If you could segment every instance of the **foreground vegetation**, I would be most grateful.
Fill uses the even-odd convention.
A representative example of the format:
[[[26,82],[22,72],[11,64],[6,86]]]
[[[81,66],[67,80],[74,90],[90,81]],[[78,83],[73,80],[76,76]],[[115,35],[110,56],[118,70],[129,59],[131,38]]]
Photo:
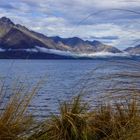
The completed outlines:
[[[26,91],[27,94],[23,94],[23,88],[21,87],[15,90],[13,94],[8,100],[3,102],[5,97],[4,86],[3,86],[0,91],[1,92],[0,97],[0,140],[136,140],[140,139],[140,97],[139,93],[134,93],[133,96],[123,96],[123,95],[113,98],[108,96],[108,100],[104,99],[100,99],[101,102],[95,106],[91,108],[88,104],[83,101],[80,95],[72,99],[72,100],[60,103],[59,115],[53,115],[49,117],[44,121],[38,123],[31,115],[28,111],[28,107],[32,98],[36,92],[36,88],[30,91],[29,93]]]
[[[100,80],[110,80],[115,77],[119,79],[119,83],[124,84],[119,87],[117,83],[115,85],[108,94],[103,94],[105,95],[96,99],[90,104],[83,100],[81,94],[73,98],[73,99],[62,102],[59,103],[59,115],[54,114],[48,117],[44,120],[38,122],[32,115],[28,110],[33,97],[38,92],[40,85],[42,81],[37,84],[37,86],[28,88],[24,86],[19,84],[21,82],[17,82],[17,84],[10,88],[11,90],[9,90],[3,81],[0,87],[0,140],[139,140],[140,138],[140,91],[139,84],[140,75],[139,73],[140,65],[133,62],[132,65],[137,71],[129,73],[124,72],[124,73],[106,76]],[[91,84],[89,77],[93,80],[91,76],[94,73],[89,73],[88,80],[81,80],[87,82]],[[126,79],[126,83],[131,83],[126,85],[121,82],[120,81],[121,78]],[[85,94],[85,90],[81,89],[80,92]],[[129,79],[134,79],[132,83]],[[83,86],[85,87],[85,82]],[[121,65],[124,66],[124,64]],[[108,90],[105,91],[108,92]]]

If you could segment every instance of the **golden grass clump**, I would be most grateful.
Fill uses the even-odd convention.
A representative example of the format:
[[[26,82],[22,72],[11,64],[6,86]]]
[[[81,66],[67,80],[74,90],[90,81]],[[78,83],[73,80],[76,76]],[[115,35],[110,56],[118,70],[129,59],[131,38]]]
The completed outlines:
[[[140,108],[138,104],[140,100],[136,100],[136,97],[133,99],[124,100],[123,98],[117,102],[111,104],[108,103],[100,104],[96,107],[92,109],[93,110],[87,108],[87,104],[81,102],[81,97],[77,96],[70,102],[65,102],[62,104],[60,104],[60,114],[58,115],[54,115],[50,118],[40,127],[40,130],[37,134],[37,132],[33,135],[32,135],[31,139],[36,140],[138,140],[140,137]]]
[[[65,101],[60,104],[60,111],[58,115],[53,115],[45,119],[47,120],[40,122],[38,126],[27,110],[29,104],[35,92],[35,90],[30,94],[23,96],[21,92],[17,92],[12,96],[10,98],[5,104],[6,105],[3,110],[0,110],[0,140],[138,140],[140,137],[140,106],[139,94],[133,98],[132,97],[127,99],[122,96],[122,99],[119,94],[119,99],[115,98],[111,98],[110,102],[106,101],[106,99],[103,99],[103,103],[99,104],[95,107],[89,108],[89,105],[82,100],[80,95],[69,101]],[[3,107],[2,102],[0,107]]]
[[[21,140],[26,138],[29,134],[34,125],[34,120],[31,115],[27,110],[29,105],[32,98],[36,92],[37,88],[34,88],[30,91],[25,91],[23,86],[24,85],[22,85],[18,87],[14,87],[14,89],[10,91],[6,91],[5,86],[3,85],[0,90],[0,140]],[[7,97],[9,93],[10,97]],[[27,93],[25,95],[24,91],[25,92]]]
[[[87,104],[83,103],[81,103],[81,99],[80,96],[77,96],[71,101],[60,103],[60,115],[53,115],[46,121],[42,127],[42,131],[37,134],[36,134],[32,137],[36,137],[37,140],[86,140],[87,138],[87,125],[86,120],[87,120],[85,115],[87,115]]]
[[[127,102],[127,104],[120,102],[122,103],[116,103],[113,105],[102,105],[98,107],[97,108],[97,109],[90,113],[89,124],[90,129],[91,133],[91,138],[89,139],[102,140],[138,140],[136,139],[140,138],[140,109],[137,105],[137,101],[134,100],[130,102]]]

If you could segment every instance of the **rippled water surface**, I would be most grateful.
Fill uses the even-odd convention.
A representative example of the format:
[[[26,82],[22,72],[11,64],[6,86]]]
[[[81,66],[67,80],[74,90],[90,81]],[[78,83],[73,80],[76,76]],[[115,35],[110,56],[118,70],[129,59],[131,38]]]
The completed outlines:
[[[140,87],[140,82],[139,78],[135,77],[134,79],[126,77],[125,78],[121,76],[118,78],[112,78],[112,75],[116,75],[122,73],[140,73],[140,57],[133,59],[106,59],[84,60],[0,60],[0,72],[1,84],[4,78],[8,86],[17,81],[17,78],[22,83],[28,86],[34,85],[39,81],[46,81],[42,84],[41,89],[38,94],[36,94],[30,106],[30,110],[38,117],[44,117],[50,113],[50,112],[57,113],[58,101],[66,100],[72,97],[80,92],[85,94],[84,96],[85,100],[91,101],[95,97],[107,91],[107,89],[113,88],[121,85],[128,86],[133,84]]]

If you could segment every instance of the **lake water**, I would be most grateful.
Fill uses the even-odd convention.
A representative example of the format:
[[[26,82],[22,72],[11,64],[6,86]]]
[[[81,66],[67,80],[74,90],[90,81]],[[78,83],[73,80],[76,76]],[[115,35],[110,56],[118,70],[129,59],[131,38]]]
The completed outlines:
[[[127,74],[131,73],[138,74],[140,73],[140,56],[133,59],[127,58],[115,59],[111,58],[105,59],[83,60],[0,60],[0,71],[1,85],[4,80],[9,88],[11,87],[9,86],[18,80],[27,86],[31,86],[42,80],[45,81],[41,87],[41,89],[38,94],[36,94],[30,106],[30,109],[36,117],[41,118],[45,117],[51,113],[49,112],[57,113],[58,106],[58,102],[60,101],[69,99],[74,96],[80,93],[85,93],[83,98],[89,102],[93,100],[95,97],[99,96],[104,93],[109,89],[130,86],[134,85],[140,88],[140,77],[135,77],[131,78],[127,76],[116,76],[119,74]]]

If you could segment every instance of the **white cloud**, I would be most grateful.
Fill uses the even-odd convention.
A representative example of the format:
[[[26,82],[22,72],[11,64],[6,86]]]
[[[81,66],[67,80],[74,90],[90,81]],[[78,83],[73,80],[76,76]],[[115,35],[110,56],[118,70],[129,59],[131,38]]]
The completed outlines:
[[[15,0],[1,0],[0,12],[0,16],[6,16],[12,19],[15,23],[19,23],[26,26],[31,29],[45,34],[51,36],[58,35],[64,37],[78,36],[84,39],[89,38],[92,36],[95,36],[100,38],[104,36],[117,36],[118,39],[111,40],[107,43],[117,46],[120,48],[128,47],[133,41],[139,39],[140,33],[139,35],[140,29],[140,15],[134,13],[123,11],[111,10],[112,8],[127,9],[138,11],[140,8],[140,0],[82,0],[73,0],[69,1],[65,0],[20,0],[21,1]],[[6,8],[6,4],[13,6],[11,9]],[[85,18],[89,15],[92,15],[87,18]],[[104,42],[109,41],[104,39]],[[103,12],[97,12],[101,10]]]

